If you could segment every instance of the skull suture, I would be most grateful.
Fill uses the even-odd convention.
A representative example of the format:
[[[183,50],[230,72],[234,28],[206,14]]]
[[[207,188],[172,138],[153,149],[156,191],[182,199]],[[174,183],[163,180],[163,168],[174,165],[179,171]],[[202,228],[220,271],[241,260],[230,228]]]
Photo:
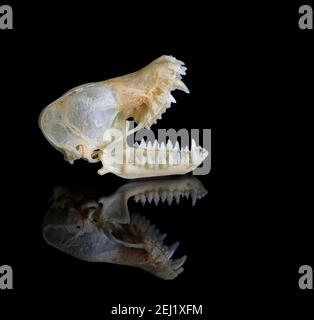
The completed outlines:
[[[143,216],[139,214],[129,214],[128,203],[129,198],[144,204],[154,201],[155,205],[166,201],[170,205],[174,199],[179,203],[181,198],[191,196],[192,205],[208,193],[200,181],[194,177],[179,177],[175,179],[170,179],[135,182],[125,184],[112,195],[95,200],[81,193],[72,193],[63,188],[56,188],[54,194],[54,202],[43,222],[43,236],[47,243],[81,260],[92,262],[106,262],[137,267],[149,272],[163,279],[173,279],[182,272],[186,256],[173,260],[173,256],[180,242],[168,246],[163,243],[167,235],[160,233],[158,229],[154,226]]]
[[[97,171],[100,175],[110,172],[125,178],[135,178],[167,175],[184,174],[193,170],[201,164],[208,154],[207,150],[197,147],[193,139],[190,151],[187,147],[180,149],[178,141],[173,145],[169,139],[167,145],[142,141],[140,145],[129,146],[126,142],[127,136],[144,127],[148,128],[157,121],[170,105],[175,101],[171,94],[171,90],[180,89],[189,94],[188,89],[181,80],[181,75],[185,75],[184,63],[170,56],[162,56],[139,71],[120,77],[104,81],[82,85],[71,90],[45,108],[39,118],[39,125],[45,137],[55,148],[63,153],[65,159],[71,163],[81,158],[90,162],[102,162],[103,167]],[[128,131],[128,118],[133,118],[138,125],[134,130]]]

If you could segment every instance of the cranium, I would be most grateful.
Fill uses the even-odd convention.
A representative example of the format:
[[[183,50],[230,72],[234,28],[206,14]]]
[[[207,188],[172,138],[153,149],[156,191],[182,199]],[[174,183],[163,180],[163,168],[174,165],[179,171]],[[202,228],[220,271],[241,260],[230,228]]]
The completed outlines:
[[[158,229],[154,226],[143,216],[139,214],[129,214],[128,200],[132,198],[137,202],[141,202],[143,206],[146,201],[158,205],[159,201],[171,203],[174,198],[178,204],[181,198],[191,196],[193,206],[197,198],[201,199],[207,192],[199,180],[194,177],[182,177],[174,179],[134,182],[125,184],[112,195],[95,200],[81,193],[73,193],[59,187],[55,189],[53,205],[49,210],[43,222],[43,236],[47,243],[81,260],[92,262],[106,262],[137,267],[149,272],[163,279],[173,279],[182,272],[186,256],[178,259],[173,259],[174,254],[179,245],[179,241],[169,246],[164,244],[166,235],[160,233]]]
[[[101,161],[103,166],[97,172],[102,175],[110,172],[125,178],[133,178],[180,174],[184,174],[193,170],[202,163],[208,153],[205,149],[197,146],[193,139],[190,151],[187,147],[181,149],[178,142],[173,145],[169,139],[167,146],[163,143],[142,141],[140,145],[129,146],[126,142],[127,136],[144,127],[148,128],[158,120],[175,99],[170,92],[178,88],[189,94],[189,91],[181,79],[181,75],[185,74],[186,69],[183,62],[178,60],[171,56],[162,56],[139,71],[123,76],[99,82],[82,85],[71,90],[49,105],[41,113],[39,119],[39,125],[45,137],[55,148],[63,153],[65,160],[71,163],[80,158],[92,163]],[[133,130],[128,130],[128,118],[133,118],[137,125]]]

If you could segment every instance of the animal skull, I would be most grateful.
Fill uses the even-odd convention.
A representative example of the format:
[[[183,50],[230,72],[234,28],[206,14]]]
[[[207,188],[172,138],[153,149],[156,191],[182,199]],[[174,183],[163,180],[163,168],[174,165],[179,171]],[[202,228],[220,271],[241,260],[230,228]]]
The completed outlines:
[[[183,272],[183,266],[186,256],[176,259],[172,258],[179,245],[179,241],[169,246],[163,243],[166,237],[142,215],[129,213],[128,200],[132,199],[143,204],[154,202],[156,206],[161,202],[166,202],[170,205],[174,199],[179,203],[181,197],[191,198],[194,206],[197,199],[203,198],[208,192],[196,177],[180,177],[175,179],[171,179],[135,182],[125,184],[112,195],[103,197],[97,200],[88,197],[82,193],[73,193],[63,188],[56,188],[53,196],[54,202],[43,221],[42,234],[47,243],[81,260],[92,262],[101,262],[112,263],[137,267],[149,272],[163,279],[173,279]]]
[[[97,172],[102,175],[109,172],[125,178],[134,178],[180,174],[184,174],[193,170],[202,163],[208,154],[207,150],[196,146],[194,139],[190,150],[186,147],[180,149],[178,141],[173,145],[169,139],[167,145],[154,141],[154,143],[142,141],[140,145],[129,146],[126,141],[127,136],[144,127],[148,128],[158,120],[175,99],[171,96],[171,91],[179,89],[189,94],[188,89],[181,80],[181,75],[185,74],[186,69],[183,62],[171,56],[161,56],[139,71],[123,76],[99,82],[82,85],[71,90],[49,105],[41,113],[39,119],[39,125],[46,139],[58,150],[63,153],[65,160],[71,163],[80,158],[92,163],[101,161],[103,166]],[[137,124],[136,128],[130,131],[127,119],[132,117]]]

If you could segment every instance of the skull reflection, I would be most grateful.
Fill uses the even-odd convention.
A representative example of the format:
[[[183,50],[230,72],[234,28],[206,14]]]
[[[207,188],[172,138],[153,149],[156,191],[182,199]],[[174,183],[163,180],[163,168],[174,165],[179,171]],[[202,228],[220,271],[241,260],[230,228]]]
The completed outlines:
[[[179,241],[167,247],[164,242],[166,235],[161,233],[150,221],[140,214],[130,214],[127,203],[130,198],[144,205],[146,201],[150,203],[154,201],[156,205],[161,201],[171,203],[174,198],[178,204],[180,197],[191,197],[193,206],[196,200],[202,198],[207,192],[199,180],[194,177],[182,177],[177,179],[172,179],[136,182],[125,184],[110,196],[102,197],[96,201],[79,192],[75,193],[59,187],[55,189],[53,199],[54,201],[43,222],[42,230],[45,241],[49,244],[81,260],[92,262],[105,262],[138,267],[162,279],[175,279],[183,270],[183,265],[186,260],[186,256],[176,259],[172,257],[179,246]]]

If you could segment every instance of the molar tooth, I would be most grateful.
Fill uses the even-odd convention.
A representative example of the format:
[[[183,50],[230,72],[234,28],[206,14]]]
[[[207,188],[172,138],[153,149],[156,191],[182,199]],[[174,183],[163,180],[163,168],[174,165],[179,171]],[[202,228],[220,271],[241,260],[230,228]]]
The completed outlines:
[[[154,200],[156,207],[158,205],[159,201],[160,198],[158,193],[156,191],[154,194]]]
[[[156,150],[158,149],[158,142],[156,139],[153,144],[153,149]]]
[[[173,145],[170,139],[169,139],[167,143],[167,148],[168,150],[172,150],[173,149]]]
[[[176,152],[172,151],[174,150],[169,150],[169,164],[177,164],[177,158],[176,160],[177,156],[176,158]]]
[[[167,192],[166,191],[162,191],[161,194],[161,201],[164,203],[167,198]]]
[[[144,138],[142,138],[140,145],[141,148],[146,148],[146,144]]]
[[[149,203],[151,203],[154,196],[154,193],[153,192],[149,192],[147,199]]]
[[[158,164],[167,164],[167,160],[166,147],[164,143],[162,142],[159,149],[158,153],[157,157],[158,155]]]
[[[196,202],[197,196],[198,195],[194,192],[192,192],[192,206],[194,206]]]
[[[170,206],[173,200],[173,196],[172,192],[169,192],[167,195],[167,201]]]
[[[180,151],[177,151],[177,164],[181,164],[181,156]]]
[[[143,195],[140,195],[140,200],[143,206],[144,206],[146,202],[146,198],[145,195],[141,194]]]
[[[179,204],[180,200],[180,195],[181,195],[180,191],[175,191],[174,194],[176,201],[177,204]]]

